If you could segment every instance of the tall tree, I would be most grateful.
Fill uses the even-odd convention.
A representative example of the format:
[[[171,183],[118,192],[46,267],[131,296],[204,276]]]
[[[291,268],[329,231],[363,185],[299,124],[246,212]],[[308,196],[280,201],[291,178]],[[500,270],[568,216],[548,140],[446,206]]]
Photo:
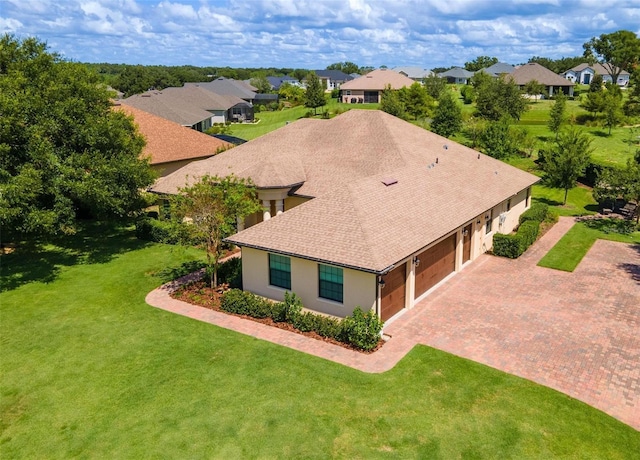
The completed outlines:
[[[543,83],[542,85],[538,80],[533,79],[526,83],[523,89],[525,94],[534,96],[536,102],[538,101],[538,97],[545,91],[546,87]]]
[[[382,92],[380,107],[381,110],[394,116],[404,119],[406,115],[405,110],[404,104],[400,98],[398,91],[392,89],[388,84]]]
[[[603,91],[604,86],[604,82],[603,77],[601,74],[595,74],[589,85],[589,92],[599,92]]]
[[[549,119],[547,125],[550,130],[555,133],[557,141],[558,135],[565,120],[566,116],[566,97],[562,91],[559,91],[555,96],[555,100],[550,112]]]
[[[620,30],[609,34],[603,34],[598,37],[594,37],[589,41],[583,45],[585,58],[591,61],[596,61],[603,65],[611,77],[613,84],[617,84],[618,77],[622,70],[632,71],[640,62],[640,38],[633,32],[626,30]]]
[[[191,241],[203,245],[206,251],[208,271],[211,288],[217,287],[217,275],[219,260],[223,253],[223,239],[235,232],[237,220],[260,210],[260,206],[255,188],[251,181],[231,175],[223,178],[207,176],[202,177],[200,181],[190,186],[180,189],[180,194],[172,197],[173,217],[180,221],[190,217],[191,224],[189,225]]]
[[[617,85],[611,84],[607,84],[607,91],[604,92],[603,97],[604,126],[608,128],[608,135],[611,135],[612,128],[618,125],[623,118],[622,109],[622,94],[620,89]]]
[[[494,57],[484,56],[478,56],[477,58],[464,64],[464,68],[468,71],[474,72],[479,70],[485,68],[489,67],[499,62],[498,58]]]
[[[458,132],[462,127],[462,111],[459,105],[458,105],[449,91],[445,91],[441,95],[438,101],[438,104],[435,110],[435,115],[431,125],[431,130],[437,134],[445,137],[449,137]]]
[[[545,173],[545,179],[550,186],[563,189],[565,191],[563,204],[566,204],[569,189],[574,187],[578,178],[583,174],[590,161],[592,149],[591,146],[591,140],[584,134],[574,127],[562,133],[561,133],[553,148],[545,154],[542,166]]]
[[[476,88],[476,108],[478,115],[488,120],[496,121],[506,115],[518,121],[522,114],[527,108],[527,104],[518,87],[510,77],[500,76],[499,78],[482,81]],[[485,73],[481,72],[477,75]]]
[[[306,81],[306,88],[304,102],[305,107],[312,108],[314,109],[314,113],[317,114],[317,108],[326,105],[326,100],[324,90],[319,78],[314,71],[308,74]]]
[[[340,62],[334,63],[326,67],[326,70],[337,70],[341,71],[346,74],[359,73],[360,69],[355,63],[348,61]]]
[[[19,39],[5,34],[0,40],[0,226],[17,232],[51,234],[61,231],[72,231],[80,212],[100,217],[125,217],[145,204],[141,190],[153,183],[154,175],[147,161],[140,159],[145,140],[137,133],[133,120],[119,111],[112,110],[111,98],[115,95],[101,84],[98,76],[81,64],[64,61],[58,54],[47,52],[47,45],[34,38]]]
[[[630,78],[630,87],[629,96],[627,100],[624,104],[624,113],[628,116],[636,116],[640,115],[640,64],[632,72]]]
[[[399,92],[401,99],[405,105],[406,111],[409,114],[416,120],[426,116],[430,112],[433,107],[434,103],[433,99],[429,96],[423,85],[418,82],[414,82],[409,88],[402,88]]]
[[[257,89],[257,92],[263,94],[270,93],[272,90],[272,85],[264,75],[260,75],[255,77],[250,80],[250,84]]]
[[[518,138],[514,134],[510,126],[512,119],[507,115],[505,115],[497,121],[489,121],[480,136],[480,141],[486,153],[493,158],[504,159],[517,153],[519,148],[516,139]]]
[[[640,150],[637,150],[634,158],[627,161],[626,168],[604,168],[599,175],[593,190],[593,197],[600,203],[608,201],[614,201],[621,197],[627,200],[640,203]],[[635,212],[636,222],[640,222],[640,206],[637,206]]]
[[[434,73],[432,73],[422,81],[427,92],[434,100],[438,100],[443,92],[447,89],[446,79],[439,77]]]

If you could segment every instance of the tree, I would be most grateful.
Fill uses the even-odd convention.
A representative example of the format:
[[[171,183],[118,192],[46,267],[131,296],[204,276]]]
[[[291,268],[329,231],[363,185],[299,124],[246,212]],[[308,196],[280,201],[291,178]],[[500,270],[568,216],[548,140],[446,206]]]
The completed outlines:
[[[272,86],[268,79],[263,75],[252,78],[249,83],[256,88],[258,93],[264,94],[272,92]]]
[[[250,180],[231,175],[224,178],[205,176],[193,185],[179,189],[180,194],[172,197],[172,216],[183,222],[187,217],[191,221],[189,226],[191,241],[203,245],[206,251],[209,280],[212,288],[217,287],[217,274],[219,262],[224,249],[222,240],[235,232],[237,220],[260,210],[260,206],[255,188]]]
[[[506,115],[496,121],[490,121],[479,137],[486,153],[493,158],[504,159],[517,153],[518,147],[515,136],[510,127],[512,120]]]
[[[326,105],[326,101],[323,87],[318,77],[314,71],[308,74],[306,81],[306,89],[304,101],[305,107],[312,108],[314,109],[314,113],[317,114],[317,108]]]
[[[381,98],[380,109],[385,112],[402,119],[406,118],[405,117],[405,107],[399,96],[398,91],[391,89],[391,85],[387,85],[382,92]]]
[[[604,110],[604,93],[601,91],[597,92],[589,92],[586,96],[581,105],[589,112],[595,117],[595,114]]]
[[[355,63],[347,61],[343,62],[338,62],[330,65],[326,67],[326,70],[337,70],[342,72],[348,75],[355,73],[359,73],[360,69]]]
[[[422,81],[427,92],[434,100],[438,100],[443,92],[447,89],[446,79],[438,77],[436,74],[432,73]]]
[[[299,86],[295,85],[285,82],[280,87],[278,92],[280,97],[287,100],[293,104],[300,104],[304,100],[305,94],[305,90]]]
[[[622,112],[622,95],[620,89],[617,85],[609,84],[603,98],[604,126],[608,128],[608,134],[610,137],[612,128],[618,125],[621,121],[623,117]]]
[[[558,138],[558,134],[562,126],[565,121],[566,103],[566,97],[562,91],[561,91],[556,94],[554,103],[551,109],[549,118],[547,126],[550,130],[556,134],[556,141]]]
[[[409,88],[402,88],[399,92],[400,97],[404,104],[406,109],[406,112],[412,116],[417,120],[427,115],[433,107],[434,103],[433,99],[428,95],[423,85],[418,82],[414,82]]]
[[[527,108],[526,100],[523,98],[519,88],[510,77],[501,76],[497,79],[491,78],[488,80],[478,80],[472,83],[476,84],[476,108],[478,115],[489,120],[496,121],[506,115],[518,121],[521,115]],[[483,71],[475,75],[485,74]]]
[[[545,154],[542,168],[545,173],[545,180],[551,187],[562,188],[565,192],[563,204],[567,203],[568,190],[575,186],[577,180],[584,172],[589,163],[592,151],[590,139],[574,127],[560,134],[558,139],[550,151]]]
[[[599,74],[595,74],[589,85],[589,92],[599,92],[603,91],[604,85],[604,83],[603,76]]]
[[[614,201],[621,197],[626,200],[634,201],[640,204],[640,150],[638,150],[634,158],[627,161],[626,168],[604,168],[600,174],[593,190],[593,197],[600,203],[608,201]],[[636,222],[640,223],[640,205],[636,209]]]
[[[630,78],[630,88],[628,100],[624,103],[624,113],[628,116],[636,116],[640,115],[640,64],[632,72]]]
[[[141,191],[153,183],[154,175],[147,160],[140,159],[145,140],[137,132],[132,119],[119,110],[112,110],[111,98],[115,95],[99,82],[99,77],[81,64],[64,61],[58,54],[48,52],[46,45],[35,38],[17,39],[10,35],[3,35],[0,42],[0,227],[18,232],[50,235],[62,231],[73,231],[79,214],[107,218],[126,217],[146,204]]]
[[[527,82],[524,86],[524,93],[529,95],[533,95],[535,98],[536,103],[539,97],[538,96],[544,92],[546,88],[546,86],[538,81],[534,79]]]
[[[458,132],[462,127],[462,112],[460,107],[456,102],[450,92],[447,91],[442,93],[442,94],[438,101],[438,105],[435,110],[435,115],[431,125],[431,130],[437,134],[445,137],[449,137]]]
[[[494,57],[484,56],[478,56],[477,58],[464,64],[464,68],[468,71],[474,72],[479,70],[485,68],[489,67],[499,62],[498,58]]]
[[[603,65],[611,77],[613,84],[617,84],[618,77],[622,70],[630,70],[640,63],[640,40],[637,35],[633,32],[625,30],[620,30],[609,34],[603,34],[598,37],[594,37],[588,42],[583,45],[585,58],[591,61],[596,61]]]

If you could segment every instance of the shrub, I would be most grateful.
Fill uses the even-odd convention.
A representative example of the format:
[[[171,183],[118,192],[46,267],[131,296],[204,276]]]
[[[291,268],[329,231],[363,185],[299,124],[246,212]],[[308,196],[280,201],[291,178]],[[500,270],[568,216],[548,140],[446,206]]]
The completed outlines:
[[[524,252],[525,248],[523,248],[522,239],[518,234],[495,234],[493,237],[493,254],[498,256],[516,259]]]
[[[272,317],[274,309],[278,305],[266,299],[257,296],[251,293],[236,289],[231,289],[223,294],[220,305],[221,310],[231,313],[250,316],[257,318],[263,318]]]
[[[541,203],[533,203],[530,208],[521,214],[519,218],[519,223],[521,224],[527,221],[533,220],[539,222],[541,222],[545,220],[547,216],[549,208],[547,204]]]
[[[242,262],[240,257],[234,257],[220,264],[218,268],[218,278],[220,282],[228,284],[230,288],[237,289],[242,289]]]
[[[360,307],[356,307],[351,316],[345,318],[342,323],[342,335],[343,341],[363,350],[368,351],[373,349],[379,344],[383,323],[374,311],[363,312]]]
[[[519,227],[517,231],[517,235],[521,238],[522,246],[524,246],[524,250],[533,244],[536,240],[537,236],[539,232],[540,222],[530,220],[522,223]]]
[[[144,217],[140,219],[136,222],[136,238],[143,240],[171,244],[177,244],[183,242],[188,242],[190,239],[188,226],[183,224],[170,221],[159,220]]]
[[[303,307],[301,300],[295,293],[289,293],[287,290],[284,297],[283,307],[276,314],[273,319],[277,322],[285,322],[293,324],[294,322],[300,314]]]

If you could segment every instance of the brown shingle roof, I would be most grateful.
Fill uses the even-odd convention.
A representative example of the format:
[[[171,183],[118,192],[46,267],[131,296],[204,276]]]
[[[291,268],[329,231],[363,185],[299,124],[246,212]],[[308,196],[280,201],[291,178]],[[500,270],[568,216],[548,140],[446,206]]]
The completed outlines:
[[[122,103],[114,106],[114,110],[120,110],[134,117],[134,121],[138,125],[140,133],[146,138],[146,146],[142,154],[149,157],[152,165],[184,160],[208,157],[223,149],[229,148],[233,145],[205,134],[199,132],[131,106]]]
[[[376,69],[367,74],[350,81],[346,82],[341,85],[341,90],[384,90],[387,85],[396,90],[405,87],[409,87],[416,82],[404,75],[389,69]]]
[[[590,64],[588,63],[582,63],[568,70],[576,72],[580,72],[588,68],[593,69],[596,74],[603,75],[609,75],[609,70],[599,63]],[[620,75],[629,75],[629,72],[624,70],[620,70]],[[617,71],[617,66],[613,68]],[[567,70],[565,74],[568,72]]]
[[[536,80],[540,83],[547,86],[574,86],[574,83],[558,75],[537,63],[527,63],[515,69],[510,75],[516,84],[520,85],[524,85],[532,80]]]

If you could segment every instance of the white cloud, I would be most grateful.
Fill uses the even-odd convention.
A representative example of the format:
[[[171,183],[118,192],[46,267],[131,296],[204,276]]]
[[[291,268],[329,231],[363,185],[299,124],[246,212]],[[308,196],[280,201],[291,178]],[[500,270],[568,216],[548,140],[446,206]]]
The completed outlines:
[[[0,17],[0,32],[5,33],[14,33],[19,31],[23,28],[23,24],[19,21],[15,19],[9,18],[7,19]]]

